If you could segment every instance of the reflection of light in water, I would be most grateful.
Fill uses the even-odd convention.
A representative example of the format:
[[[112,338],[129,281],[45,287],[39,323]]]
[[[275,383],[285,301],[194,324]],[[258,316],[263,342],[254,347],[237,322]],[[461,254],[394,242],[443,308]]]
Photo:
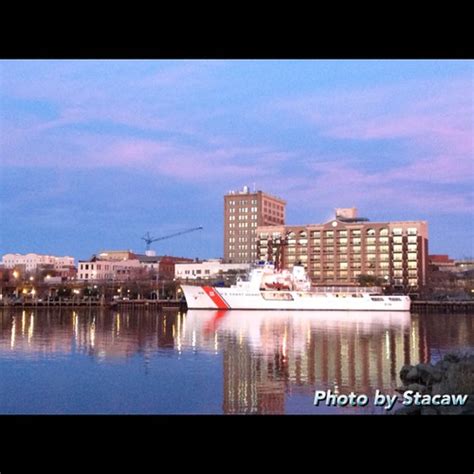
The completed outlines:
[[[389,333],[388,329],[385,333],[386,345],[386,358],[389,359],[390,357],[390,340]]]
[[[78,329],[78,315],[74,310],[73,313],[73,335],[76,346],[78,343],[78,336],[79,338]]]
[[[12,350],[15,346],[16,330],[16,319],[14,316],[12,319],[11,335],[10,346]]]
[[[90,336],[90,342],[91,348],[94,348],[95,344],[95,318],[94,318],[90,326],[89,334]]]
[[[284,357],[286,357],[287,345],[287,329],[285,326],[285,332],[283,337],[282,346],[282,353]]]
[[[215,331],[214,336],[214,348],[216,355],[218,352],[218,336],[217,331]]]
[[[114,323],[112,331],[112,336],[116,336],[118,337],[120,333],[120,315],[119,313],[115,313],[114,318]]]
[[[182,334],[186,334],[186,318],[183,314],[182,321]],[[179,321],[181,321],[181,313],[178,313],[180,317]],[[179,324],[181,324],[180,322]]]
[[[179,354],[181,354],[181,347],[182,349],[181,340],[181,315],[182,314],[178,313],[177,318],[177,325],[176,329],[177,333],[176,341],[177,347]],[[184,320],[183,322],[183,329],[184,327]]]
[[[195,348],[196,346],[196,331],[197,330],[193,329],[192,334],[192,347]]]
[[[22,320],[21,318],[22,324],[22,328],[21,333],[22,331],[22,336],[24,336],[25,328],[26,312],[24,309],[22,312]]]
[[[416,327],[414,323],[413,322],[411,330],[412,342],[413,347],[416,341]]]
[[[34,329],[34,314],[32,313],[30,317],[30,319],[28,331],[28,344],[30,344],[33,335]]]

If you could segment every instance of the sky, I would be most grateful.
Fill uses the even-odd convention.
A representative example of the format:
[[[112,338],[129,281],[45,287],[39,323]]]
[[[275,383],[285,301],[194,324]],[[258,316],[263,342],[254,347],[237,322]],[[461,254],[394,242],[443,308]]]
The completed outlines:
[[[427,220],[429,228],[429,252],[459,258],[474,257],[474,61],[240,60],[222,61],[100,60],[12,61],[0,60],[0,253],[44,253],[85,259],[104,249],[146,250],[142,236],[148,231],[156,238],[201,225],[202,230],[157,242],[151,246],[159,254],[206,258],[223,256],[223,194],[247,185],[287,200],[287,224],[321,223],[333,218],[335,207],[358,207],[359,215],[372,221]]]

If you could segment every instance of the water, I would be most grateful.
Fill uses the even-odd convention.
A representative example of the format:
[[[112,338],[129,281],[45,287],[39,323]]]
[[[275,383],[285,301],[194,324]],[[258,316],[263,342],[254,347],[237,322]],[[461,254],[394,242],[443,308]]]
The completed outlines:
[[[365,407],[314,407],[314,391],[331,389],[334,393],[347,394],[352,391],[372,397],[376,389],[391,395],[399,384],[398,372],[404,364],[434,361],[450,350],[474,347],[474,315],[420,315],[405,313],[368,313],[254,312],[190,311],[186,313],[146,311],[111,311],[94,308],[80,309],[0,310],[0,414],[159,414],[182,413],[241,414],[260,413],[359,414],[384,412],[371,403]]]

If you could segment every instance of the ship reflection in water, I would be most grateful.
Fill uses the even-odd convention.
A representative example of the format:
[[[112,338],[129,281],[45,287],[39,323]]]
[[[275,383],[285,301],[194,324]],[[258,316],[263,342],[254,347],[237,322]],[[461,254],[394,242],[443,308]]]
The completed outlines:
[[[106,311],[93,308],[79,311],[66,310],[2,311],[0,318],[0,413],[227,413],[231,414],[274,413],[378,413],[370,404],[363,408],[334,408],[313,406],[314,390],[330,389],[336,393],[362,393],[372,396],[376,389],[392,394],[399,383],[398,374],[402,365],[435,360],[448,350],[474,346],[473,316],[469,315],[412,315],[408,313],[346,312],[316,312],[190,311],[184,314],[171,312],[157,313],[152,310],[125,312]]]

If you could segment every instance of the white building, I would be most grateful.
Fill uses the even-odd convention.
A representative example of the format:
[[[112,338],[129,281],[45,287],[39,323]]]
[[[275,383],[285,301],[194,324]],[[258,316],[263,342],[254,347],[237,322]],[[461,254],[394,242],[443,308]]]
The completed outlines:
[[[92,259],[87,261],[79,261],[78,268],[77,279],[82,280],[106,280],[125,281],[134,278],[143,268],[139,260],[137,259],[115,260],[106,260]]]
[[[211,259],[203,262],[183,263],[175,263],[175,278],[181,280],[210,279],[217,278],[226,274],[236,272],[243,273],[248,272],[250,268],[250,264],[246,263],[222,263],[222,261],[218,259]]]
[[[2,259],[2,264],[7,268],[23,267],[26,272],[34,272],[40,267],[46,265],[53,266],[54,270],[61,271],[68,268],[74,267],[74,257],[65,256],[61,257],[31,253],[25,255],[19,254],[13,254],[5,254]]]

